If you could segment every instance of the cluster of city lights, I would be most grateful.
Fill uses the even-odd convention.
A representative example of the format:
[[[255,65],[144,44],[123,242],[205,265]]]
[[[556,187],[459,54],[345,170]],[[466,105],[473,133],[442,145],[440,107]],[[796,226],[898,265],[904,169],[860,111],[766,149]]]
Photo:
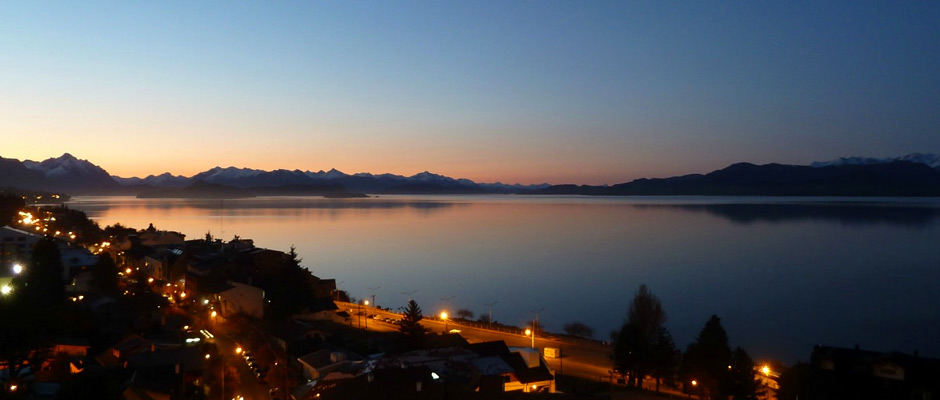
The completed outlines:
[[[111,242],[103,242],[99,244],[94,244],[91,249],[94,254],[99,254],[105,251],[111,246]],[[74,239],[74,235],[70,235],[73,237]]]
[[[19,218],[18,223],[24,226],[34,226],[35,231],[45,234],[50,234],[55,237],[63,236],[64,235],[72,240],[76,239],[76,234],[70,231],[65,233],[57,230],[50,233],[49,227],[48,226],[50,222],[55,222],[56,219],[51,212],[46,212],[46,218],[40,219],[27,211],[18,211]]]

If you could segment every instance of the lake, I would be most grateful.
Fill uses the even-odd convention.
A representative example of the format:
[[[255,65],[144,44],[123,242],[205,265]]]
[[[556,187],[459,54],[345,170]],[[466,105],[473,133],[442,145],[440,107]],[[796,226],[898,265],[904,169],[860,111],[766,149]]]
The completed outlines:
[[[285,251],[295,245],[304,265],[321,278],[333,278],[356,299],[373,295],[380,307],[403,307],[410,293],[427,314],[466,308],[477,314],[488,313],[490,302],[495,321],[523,326],[537,313],[544,328],[559,332],[565,323],[579,321],[595,328],[595,338],[604,340],[621,324],[638,285],[645,283],[662,301],[677,346],[684,350],[712,314],[720,316],[733,346],[742,345],[756,360],[807,361],[814,344],[905,352],[940,358],[940,199],[640,197],[621,198],[501,196],[385,196],[362,199],[327,199],[311,197],[280,197],[228,200],[139,199],[127,197],[76,197],[67,205],[84,211],[103,226],[118,223],[141,229],[152,223],[159,229],[179,231],[196,240],[209,232],[228,241],[235,235],[255,240],[256,246]]]

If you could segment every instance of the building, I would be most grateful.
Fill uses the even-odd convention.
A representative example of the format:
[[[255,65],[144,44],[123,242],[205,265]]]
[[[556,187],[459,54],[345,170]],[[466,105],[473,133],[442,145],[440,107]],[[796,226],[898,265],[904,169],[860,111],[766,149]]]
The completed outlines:
[[[324,377],[333,372],[346,372],[359,369],[362,369],[362,365],[366,360],[362,356],[340,348],[326,348],[298,357],[298,361],[302,367],[303,377],[310,381],[315,381]]]
[[[0,228],[0,266],[7,267],[12,265],[17,262],[27,262],[30,258],[32,249],[37,242],[42,239],[43,236],[6,226]],[[0,270],[0,274],[6,271]]]
[[[238,282],[228,282],[230,288],[218,293],[221,308],[221,312],[224,317],[228,317],[237,314],[244,314],[259,319],[263,319],[264,299],[265,299],[264,292],[261,288]]]
[[[933,399],[940,397],[940,360],[920,357],[916,352],[912,355],[895,352],[887,353],[863,350],[857,346],[853,349],[822,346],[816,346],[811,356],[810,372],[807,381],[806,398],[820,399]]]

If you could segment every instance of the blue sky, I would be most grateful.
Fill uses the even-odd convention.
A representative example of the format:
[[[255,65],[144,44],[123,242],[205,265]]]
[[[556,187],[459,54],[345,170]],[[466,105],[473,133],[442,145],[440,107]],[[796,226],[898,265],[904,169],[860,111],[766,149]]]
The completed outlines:
[[[545,1],[481,2],[87,2],[23,2],[6,5],[0,15],[0,122],[3,158],[41,159],[69,152],[123,176],[168,172],[190,175],[216,165],[410,174],[426,170],[481,181],[575,183],[617,183],[636,178],[711,171],[737,161],[804,163],[852,155],[888,156],[940,150],[940,2],[731,2],[675,1],[561,2]]]

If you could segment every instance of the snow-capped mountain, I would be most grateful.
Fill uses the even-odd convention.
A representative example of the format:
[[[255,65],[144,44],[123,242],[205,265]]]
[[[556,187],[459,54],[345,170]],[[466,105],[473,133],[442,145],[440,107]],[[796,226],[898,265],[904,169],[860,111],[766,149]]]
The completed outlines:
[[[124,185],[145,185],[161,188],[179,188],[198,182],[230,186],[245,189],[255,188],[300,187],[338,185],[352,192],[365,193],[452,193],[516,193],[548,187],[548,184],[526,186],[522,185],[507,185],[500,183],[477,183],[467,179],[457,179],[426,171],[410,176],[365,173],[347,174],[336,169],[313,171],[288,170],[284,169],[269,171],[248,168],[226,167],[215,167],[188,178],[173,176],[167,173],[157,176],[149,176],[145,178],[113,178]]]
[[[929,153],[912,153],[907,155],[899,157],[874,158],[872,157],[845,157],[834,160],[822,162],[814,162],[810,165],[817,168],[831,166],[860,165],[887,164],[896,161],[905,161],[915,163],[924,164],[934,168],[940,168],[940,155]]]
[[[190,178],[182,176],[173,175],[168,172],[164,173],[159,175],[150,175],[144,178],[133,177],[129,178],[124,178],[116,176],[112,176],[113,179],[125,186],[138,185],[145,185],[170,188],[180,188],[190,184]]]
[[[111,189],[118,187],[118,183],[102,168],[86,160],[76,158],[67,152],[58,158],[50,158],[40,162],[25,160],[21,163],[25,168],[45,178],[42,182],[36,182],[37,186],[45,188],[57,188],[61,190],[92,190]]]
[[[68,153],[64,153],[63,155],[57,158],[50,158],[40,162],[28,160],[24,160],[23,164],[26,168],[43,173],[46,177],[56,177],[70,175],[99,175],[107,172],[86,160],[77,159],[77,158]]]

